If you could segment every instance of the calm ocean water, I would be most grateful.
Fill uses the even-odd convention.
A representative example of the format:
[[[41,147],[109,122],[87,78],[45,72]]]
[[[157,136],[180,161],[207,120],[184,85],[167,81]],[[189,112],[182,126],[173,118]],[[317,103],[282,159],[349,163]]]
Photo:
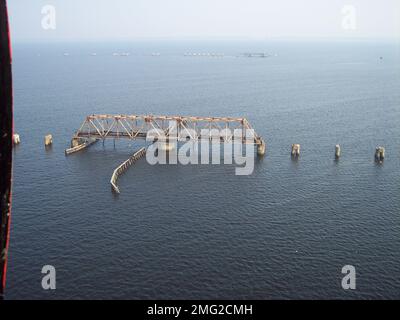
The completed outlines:
[[[180,43],[141,43],[37,44],[15,44],[14,49],[15,131],[20,134],[22,142],[14,151],[13,213],[7,298],[62,298],[191,298],[283,299],[292,298],[400,298],[400,52],[398,44],[379,42],[327,42],[313,43],[291,42],[186,42]],[[129,156],[142,142],[107,141],[104,146],[100,143],[81,153],[65,157],[64,150],[86,115],[94,113],[169,114],[246,117],[267,143],[267,155],[256,163],[252,176],[235,176],[233,166],[182,165],[150,166],[143,158],[118,181],[122,194],[116,198],[111,192],[109,182],[113,169]],[[41,268],[49,263],[57,269],[57,290],[49,292],[41,288]],[[342,267],[349,264],[357,269],[357,290],[350,292],[341,289]],[[387,158],[381,166],[374,163],[374,148],[379,145],[386,146]],[[183,57],[184,52],[216,52],[226,54],[223,58],[201,57]],[[299,161],[292,161],[289,154],[291,143],[301,143],[302,151]],[[264,51],[274,54],[269,58],[242,58],[237,54]],[[46,133],[53,134],[54,144],[51,150],[44,150],[43,138]],[[334,162],[334,146],[341,143],[343,155],[339,162]],[[112,52],[132,52],[128,57],[113,57]],[[151,52],[159,52],[161,56],[151,56]]]

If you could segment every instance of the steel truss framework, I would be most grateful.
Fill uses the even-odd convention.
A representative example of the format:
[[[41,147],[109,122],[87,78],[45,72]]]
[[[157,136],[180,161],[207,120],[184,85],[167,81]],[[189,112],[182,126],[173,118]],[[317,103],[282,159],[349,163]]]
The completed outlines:
[[[243,118],[217,117],[174,116],[136,115],[112,115],[100,114],[100,115],[88,115],[79,129],[72,138],[75,139],[84,138],[107,139],[114,138],[112,139],[124,138],[133,140],[138,139],[146,139],[147,136],[152,134],[155,139],[182,140],[182,136],[185,139],[201,140],[218,138],[221,142],[227,142],[238,137],[233,135],[236,129],[241,129],[241,142],[247,144],[263,145],[264,141],[253,129],[247,119]],[[246,132],[252,132],[252,136],[246,135]],[[215,134],[219,135],[216,138]]]

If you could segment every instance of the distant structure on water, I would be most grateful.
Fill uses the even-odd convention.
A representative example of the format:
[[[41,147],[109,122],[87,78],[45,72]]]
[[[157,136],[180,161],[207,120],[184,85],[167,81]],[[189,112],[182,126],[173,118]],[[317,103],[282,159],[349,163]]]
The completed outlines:
[[[270,57],[273,55],[264,52],[258,53],[260,52],[253,52],[255,53],[247,52],[245,54],[244,52],[241,56],[249,58],[254,58],[252,57],[259,58],[265,58]]]

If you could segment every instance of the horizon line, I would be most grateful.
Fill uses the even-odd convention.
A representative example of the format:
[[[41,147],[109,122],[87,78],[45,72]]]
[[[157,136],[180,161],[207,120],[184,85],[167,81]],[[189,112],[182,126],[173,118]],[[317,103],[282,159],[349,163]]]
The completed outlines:
[[[218,36],[209,37],[211,36],[185,37],[178,36],[176,37],[138,37],[126,38],[122,37],[118,38],[70,38],[66,37],[58,38],[13,38],[11,33],[11,39],[13,43],[52,43],[50,42],[58,43],[94,42],[98,43],[105,42],[125,42],[148,41],[194,41],[252,41],[257,42],[280,41],[325,41],[323,42],[335,41],[400,41],[400,37],[394,36],[348,36],[344,37],[338,36],[329,36],[325,37],[317,36],[274,36],[266,37]]]

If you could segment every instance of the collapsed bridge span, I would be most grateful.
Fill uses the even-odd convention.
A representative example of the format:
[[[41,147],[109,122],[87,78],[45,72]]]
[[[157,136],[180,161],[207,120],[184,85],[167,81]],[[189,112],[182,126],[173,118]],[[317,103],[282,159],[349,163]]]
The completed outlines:
[[[123,115],[96,114],[87,116],[80,127],[73,136],[71,142],[71,147],[65,150],[66,155],[74,153],[85,149],[97,141],[108,139],[126,139],[130,140],[143,139],[154,141],[160,141],[162,146],[168,150],[172,142],[192,140],[197,141],[211,140],[218,143],[231,143],[234,141],[237,143],[248,144],[256,146],[258,155],[264,155],[266,147],[264,140],[254,130],[246,118],[216,117],[174,116],[132,115]],[[113,192],[120,193],[117,183],[117,178],[132,165],[146,154],[146,148],[142,147],[114,170],[110,182]]]
[[[261,136],[256,133],[246,118],[220,117],[175,116],[139,115],[124,115],[94,114],[86,117],[81,126],[76,132],[72,139],[72,145],[77,145],[76,141],[89,140],[121,139],[120,138],[133,140],[140,139],[146,139],[150,133],[161,132],[168,141],[182,137],[187,137],[194,140],[208,140],[216,137],[212,136],[212,130],[219,130],[221,133],[218,139],[222,142],[230,141],[233,138],[227,134],[228,131],[233,132],[237,129],[241,129],[241,142],[244,144],[253,144],[257,146],[257,153],[262,156],[265,152],[265,143]],[[254,132],[250,137],[246,135],[247,130]]]

